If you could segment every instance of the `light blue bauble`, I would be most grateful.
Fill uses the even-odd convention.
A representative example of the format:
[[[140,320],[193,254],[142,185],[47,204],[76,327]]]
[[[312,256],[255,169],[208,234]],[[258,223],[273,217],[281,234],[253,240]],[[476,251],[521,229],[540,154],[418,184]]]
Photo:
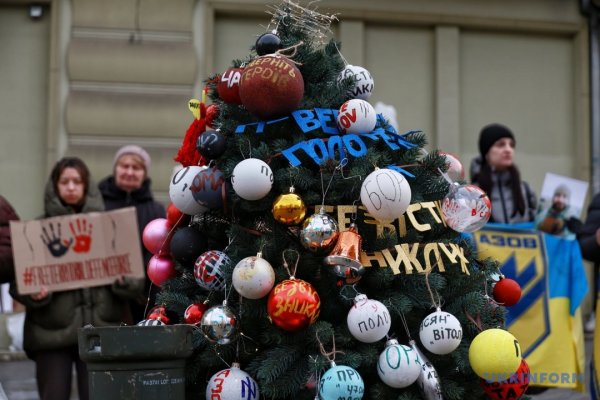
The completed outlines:
[[[320,383],[319,398],[322,400],[336,400],[340,399],[351,400],[361,400],[364,393],[364,383],[362,378],[356,370],[348,366],[337,366],[332,362],[332,368],[326,371],[322,377]]]

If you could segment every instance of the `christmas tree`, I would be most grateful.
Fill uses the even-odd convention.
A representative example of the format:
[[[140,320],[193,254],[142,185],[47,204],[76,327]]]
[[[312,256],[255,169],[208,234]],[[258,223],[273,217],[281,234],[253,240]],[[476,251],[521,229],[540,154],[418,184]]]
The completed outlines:
[[[177,158],[184,166],[171,181],[169,221],[176,229],[170,238],[170,257],[160,253],[157,258],[174,258],[175,270],[156,262],[148,267],[152,281],[162,287],[156,303],[179,321],[198,325],[194,338],[195,351],[187,366],[188,398],[257,399],[297,399],[472,399],[484,397],[480,376],[488,370],[471,364],[468,353],[474,338],[488,328],[502,328],[505,310],[487,296],[499,265],[491,260],[480,260],[463,234],[483,225],[490,215],[486,195],[452,175],[462,167],[440,151],[425,152],[426,134],[417,130],[399,134],[366,100],[374,88],[372,76],[363,68],[350,65],[343,59],[341,43],[326,40],[335,17],[286,1],[272,9],[269,32],[260,36],[245,59],[235,60],[227,71],[207,79],[206,91],[213,102],[207,111],[202,100],[189,103],[197,118],[192,123]],[[514,360],[507,360],[511,374],[521,362],[518,344],[509,343]],[[502,353],[501,347],[485,348],[480,353]]]

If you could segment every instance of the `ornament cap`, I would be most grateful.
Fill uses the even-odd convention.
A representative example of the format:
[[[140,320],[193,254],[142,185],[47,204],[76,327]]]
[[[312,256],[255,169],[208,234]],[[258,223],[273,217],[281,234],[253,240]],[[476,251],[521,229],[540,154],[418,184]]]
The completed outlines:
[[[236,362],[233,362],[231,365],[231,369],[237,368],[235,369],[240,369],[240,363]]]
[[[293,186],[292,185],[289,189],[289,193],[295,193],[295,187]]]
[[[258,251],[260,252],[257,252],[256,258],[263,258],[262,255],[262,251]]]
[[[398,340],[394,339],[389,339],[388,341],[387,339],[385,346],[388,347],[396,345],[400,345],[399,344]]]
[[[368,299],[367,295],[363,294],[358,294],[354,299],[354,304],[361,302],[361,303],[367,301]]]

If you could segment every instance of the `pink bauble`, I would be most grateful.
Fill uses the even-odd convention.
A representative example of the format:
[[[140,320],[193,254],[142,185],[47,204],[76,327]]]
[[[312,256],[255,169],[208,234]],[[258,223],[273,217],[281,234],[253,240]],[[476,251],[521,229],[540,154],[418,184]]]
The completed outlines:
[[[150,260],[147,267],[147,274],[152,283],[159,287],[167,280],[175,277],[177,273],[175,269],[175,264],[173,260],[168,256],[162,256],[154,255]]]
[[[160,253],[165,256],[169,251],[169,242],[170,222],[165,218],[158,218],[149,222],[145,227],[142,234],[142,240],[145,248],[153,254],[156,255]]]

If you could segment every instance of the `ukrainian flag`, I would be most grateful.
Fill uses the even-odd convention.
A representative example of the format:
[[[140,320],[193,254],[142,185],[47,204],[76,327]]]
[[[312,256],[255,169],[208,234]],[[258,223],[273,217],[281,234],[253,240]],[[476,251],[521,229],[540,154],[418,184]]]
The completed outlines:
[[[519,340],[523,354],[531,370],[531,386],[555,387],[575,389],[581,392],[585,391],[584,369],[585,363],[583,326],[580,306],[588,290],[588,286],[578,242],[550,235],[532,229],[532,224],[513,225],[489,224],[472,235],[481,260],[490,257],[499,261],[501,265],[501,271],[505,276],[518,282],[523,290],[521,300],[515,305],[507,308],[508,313],[506,323],[507,329]]]

